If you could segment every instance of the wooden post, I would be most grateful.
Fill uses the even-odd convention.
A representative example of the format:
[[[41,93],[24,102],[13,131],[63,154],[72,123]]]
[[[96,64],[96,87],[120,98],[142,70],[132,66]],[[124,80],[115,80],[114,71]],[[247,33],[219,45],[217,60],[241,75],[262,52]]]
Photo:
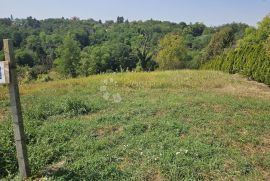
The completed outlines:
[[[11,106],[13,121],[14,133],[16,146],[18,163],[19,167],[20,174],[22,178],[26,178],[30,176],[30,171],[28,163],[27,150],[25,140],[25,136],[23,122],[20,99],[18,83],[16,69],[16,64],[14,59],[14,55],[12,41],[8,39],[4,39],[4,48],[5,60],[9,62],[10,70],[10,79],[9,90],[10,96]]]

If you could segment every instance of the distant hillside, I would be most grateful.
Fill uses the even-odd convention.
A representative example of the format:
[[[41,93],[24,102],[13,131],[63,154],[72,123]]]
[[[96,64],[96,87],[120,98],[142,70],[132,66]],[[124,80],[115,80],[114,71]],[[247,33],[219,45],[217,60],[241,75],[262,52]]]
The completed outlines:
[[[175,23],[150,20],[144,22],[140,21],[134,21],[130,22],[122,17],[118,17],[116,21],[110,21],[102,22],[91,19],[85,20],[81,20],[75,17],[70,19],[52,19],[38,20],[29,16],[27,19],[22,19],[4,18],[0,19],[0,61],[4,59],[2,48],[2,39],[9,38],[13,40],[16,51],[15,56],[17,60],[19,75],[26,82],[39,79],[43,79],[50,71],[55,70],[60,73],[62,77],[88,76],[89,75],[107,72],[119,72],[128,70],[145,71],[151,71],[159,69],[165,70],[170,69],[198,69],[202,63],[219,54],[225,49],[234,46],[237,40],[242,39],[245,29],[249,26],[239,23],[234,23],[225,25],[218,27],[208,27],[202,23],[188,24],[183,22]]]

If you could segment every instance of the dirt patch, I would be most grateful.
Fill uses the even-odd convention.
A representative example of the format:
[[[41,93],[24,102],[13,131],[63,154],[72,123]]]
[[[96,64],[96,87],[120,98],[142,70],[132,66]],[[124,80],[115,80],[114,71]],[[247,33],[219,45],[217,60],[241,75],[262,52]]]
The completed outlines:
[[[188,136],[185,134],[180,134],[179,136],[180,140],[182,140],[186,138]]]
[[[269,181],[270,179],[269,180],[270,176],[270,173],[263,169],[262,167],[256,166],[256,170],[257,169],[260,174],[261,172],[264,181]]]
[[[162,176],[160,171],[157,171],[153,176],[152,181],[166,181],[166,179]]]
[[[262,154],[262,155],[270,153],[270,135],[264,135],[258,140],[261,140],[261,143],[257,145],[250,143],[240,143],[235,141],[231,141],[230,145],[235,148],[240,148],[244,154],[249,156],[253,155]],[[247,135],[248,134],[246,130],[242,129],[244,130],[241,130],[241,134],[243,135]]]
[[[217,104],[202,104],[202,107],[206,110],[211,110],[216,113],[218,113],[222,112],[227,108],[223,105]]]
[[[233,83],[218,87],[215,87],[214,90],[218,92],[224,93],[228,93],[233,95],[242,96],[254,97],[265,98],[270,99],[270,89],[267,85],[253,81],[243,80],[239,81]]]
[[[53,164],[47,168],[47,169],[43,171],[43,174],[47,176],[43,177],[45,176],[42,177],[33,179],[33,181],[46,181],[48,180],[48,176],[51,176],[62,168],[63,168],[66,162],[66,160],[62,160],[58,162]]]
[[[118,167],[122,170],[123,170],[133,164],[131,160],[127,157],[124,157],[122,162],[120,163]]]
[[[211,105],[211,109],[212,108],[214,112],[218,113],[224,111],[226,109],[225,106],[221,105],[216,105],[218,104],[214,105]]]
[[[164,178],[161,173],[159,169],[155,168],[151,168],[153,169],[147,170],[145,172],[145,174],[144,174],[142,179],[141,180],[157,181],[166,181],[168,180]]]
[[[50,166],[48,170],[48,174],[51,175],[51,174],[57,172],[61,167],[62,169],[66,161],[64,160],[63,160]]]
[[[98,138],[99,137],[103,137],[107,135],[112,135],[110,134],[118,133],[123,131],[123,128],[122,127],[112,126],[106,126],[108,127],[97,128],[96,133]]]
[[[163,110],[158,110],[158,111],[154,113],[154,116],[158,118],[162,117],[166,115],[167,111]]]
[[[264,135],[261,139],[262,139],[262,151],[265,153],[270,153],[270,134],[266,134],[268,135]]]

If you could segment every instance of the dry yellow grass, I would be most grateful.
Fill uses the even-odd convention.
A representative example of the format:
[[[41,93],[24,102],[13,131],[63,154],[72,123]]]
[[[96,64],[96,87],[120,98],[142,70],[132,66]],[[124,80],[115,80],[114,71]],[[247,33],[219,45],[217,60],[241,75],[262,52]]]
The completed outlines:
[[[183,70],[179,71],[151,72],[150,73],[146,72],[141,73],[141,72],[124,73],[112,74],[104,74],[81,78],[55,81],[44,83],[37,83],[25,84],[20,86],[20,91],[21,95],[28,95],[36,92],[42,92],[49,89],[60,90],[72,88],[78,86],[83,86],[91,82],[94,84],[108,78],[113,78],[118,84],[118,86],[140,88],[144,89],[147,88],[152,88],[193,89],[204,91],[208,91],[238,96],[242,97],[244,96],[255,97],[259,98],[270,99],[270,89],[267,85],[253,81],[250,81],[246,78],[238,74],[232,75],[221,72],[216,71],[194,70]],[[6,99],[8,94],[7,87],[1,85],[0,90],[0,100]]]

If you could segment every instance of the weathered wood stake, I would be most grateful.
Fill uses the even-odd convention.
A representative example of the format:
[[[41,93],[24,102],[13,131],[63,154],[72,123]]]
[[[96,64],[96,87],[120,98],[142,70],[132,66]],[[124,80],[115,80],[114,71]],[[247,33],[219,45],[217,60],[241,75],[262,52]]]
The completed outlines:
[[[25,140],[25,137],[23,121],[21,107],[19,91],[17,76],[16,69],[16,64],[14,59],[14,55],[12,41],[8,39],[4,39],[4,48],[5,60],[9,62],[10,70],[10,80],[9,89],[11,105],[11,108],[13,120],[14,133],[16,146],[17,153],[17,157],[18,161],[20,174],[22,178],[26,178],[30,176],[30,171],[28,162],[27,151]]]

